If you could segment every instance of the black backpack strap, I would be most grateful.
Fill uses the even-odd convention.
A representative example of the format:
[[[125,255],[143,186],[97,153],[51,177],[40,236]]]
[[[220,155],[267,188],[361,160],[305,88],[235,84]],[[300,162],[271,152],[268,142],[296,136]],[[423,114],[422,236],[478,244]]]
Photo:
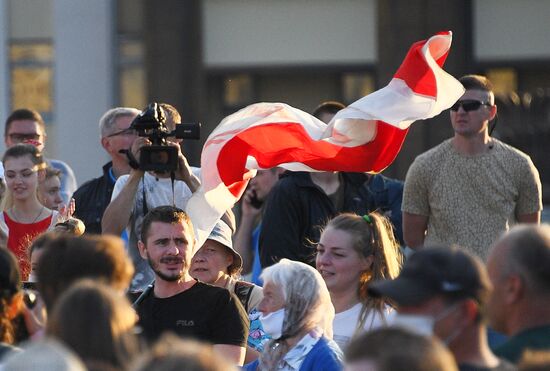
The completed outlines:
[[[249,300],[251,296],[254,285],[251,283],[243,281],[237,281],[235,284],[235,290],[234,290],[236,295],[247,312],[249,311],[248,304]]]

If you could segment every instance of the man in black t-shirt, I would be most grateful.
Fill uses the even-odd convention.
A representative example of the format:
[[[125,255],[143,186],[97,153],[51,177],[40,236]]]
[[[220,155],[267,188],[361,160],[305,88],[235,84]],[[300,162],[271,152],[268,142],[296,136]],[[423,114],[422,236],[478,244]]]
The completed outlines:
[[[189,268],[195,249],[195,242],[192,224],[188,216],[180,209],[170,206],[163,206],[152,209],[145,217],[142,224],[141,239],[138,243],[141,256],[148,261],[155,274],[155,282],[153,288],[135,305],[140,318],[140,323],[148,340],[154,340],[166,331],[171,331],[181,336],[190,337],[212,343],[215,349],[237,364],[243,364],[249,327],[248,317],[238,300],[227,290],[195,281],[189,274]]]

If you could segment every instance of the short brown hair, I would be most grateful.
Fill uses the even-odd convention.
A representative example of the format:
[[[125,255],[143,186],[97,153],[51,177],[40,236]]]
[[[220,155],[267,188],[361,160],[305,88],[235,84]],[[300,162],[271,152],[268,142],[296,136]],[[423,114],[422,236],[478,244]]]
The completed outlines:
[[[487,77],[480,75],[471,74],[463,76],[458,81],[463,85],[466,90],[480,90],[492,93],[493,91],[493,85]]]
[[[322,103],[314,109],[312,115],[319,119],[321,118],[321,115],[326,114],[335,114],[346,107],[344,104],[336,101],[327,101]]]
[[[39,169],[43,169],[46,167],[46,163],[41,152],[40,152],[36,146],[29,144],[25,144],[21,143],[13,146],[7,149],[2,157],[2,161],[4,164],[6,160],[10,158],[20,158],[25,156],[29,156],[33,164],[38,166]]]
[[[7,136],[10,128],[13,121],[24,120],[29,120],[37,122],[44,135],[45,132],[45,125],[44,121],[42,117],[38,111],[32,109],[22,108],[23,109],[18,109],[14,111],[10,114],[6,120],[5,125],[5,137]]]
[[[163,111],[166,119],[166,125],[169,129],[170,130],[174,130],[176,124],[180,124],[182,119],[180,114],[175,107],[167,103],[159,103],[159,104]]]
[[[228,363],[209,346],[192,340],[183,340],[171,334],[166,334],[160,339],[142,359],[137,362],[136,367],[132,368],[135,371],[230,371],[237,369]]]
[[[59,296],[74,282],[83,278],[91,278],[101,280],[113,288],[123,290],[127,288],[134,273],[134,268],[125,250],[124,243],[119,237],[94,235],[77,237],[68,235],[61,235],[46,244],[37,272],[39,289],[47,308],[51,309]]]
[[[416,334],[404,329],[390,327],[372,331],[356,338],[348,346],[345,353],[346,363],[368,360],[374,362],[378,371],[449,371],[458,370],[454,357],[450,352],[440,341],[433,337],[429,338]]]
[[[191,232],[194,236],[193,226],[191,220],[187,214],[182,210],[174,206],[161,206],[153,209],[148,212],[143,219],[141,233],[140,237],[142,242],[146,243],[149,231],[153,222],[158,222],[170,224],[174,224],[183,223],[187,224]]]
[[[88,365],[100,363],[115,368],[125,368],[129,365],[130,359],[139,352],[139,342],[133,330],[137,319],[136,314],[127,298],[106,285],[88,280],[82,280],[75,283],[61,295],[48,319],[47,332],[67,345]]]
[[[55,176],[61,179],[61,171],[58,169],[51,167],[47,167],[45,170],[45,176],[44,180],[50,179],[51,178]]]

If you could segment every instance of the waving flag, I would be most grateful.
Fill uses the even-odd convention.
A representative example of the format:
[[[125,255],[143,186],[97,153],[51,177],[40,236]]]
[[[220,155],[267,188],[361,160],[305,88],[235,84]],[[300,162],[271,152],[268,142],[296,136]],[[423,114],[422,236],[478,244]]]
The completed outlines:
[[[328,125],[307,113],[282,103],[259,103],[251,105],[225,118],[211,134],[204,145],[201,157],[202,185],[189,201],[187,210],[194,224],[199,244],[204,241],[218,218],[241,197],[250,178],[255,176],[256,170],[279,166],[296,171],[380,172],[392,163],[399,152],[409,127],[415,120],[431,118],[450,107],[464,92],[462,85],[453,77],[441,69],[450,49],[452,35],[450,31],[436,35],[427,40],[414,43],[389,85],[355,102],[339,112]]]

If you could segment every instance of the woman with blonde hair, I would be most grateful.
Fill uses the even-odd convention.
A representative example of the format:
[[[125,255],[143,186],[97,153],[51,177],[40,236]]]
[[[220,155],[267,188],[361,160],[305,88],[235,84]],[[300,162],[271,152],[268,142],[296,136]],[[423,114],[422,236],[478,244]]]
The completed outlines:
[[[321,235],[317,248],[316,266],[328,288],[336,313],[333,325],[334,333],[334,339],[343,350],[352,338],[363,332],[384,326],[390,322],[395,313],[390,305],[382,299],[370,297],[367,292],[368,285],[375,280],[395,278],[399,274],[402,258],[389,221],[385,217],[375,212],[362,216],[350,213],[341,214],[329,221]]]
[[[333,371],[342,369],[340,350],[332,340],[332,323],[334,316],[334,309],[326,286],[318,271],[306,264],[286,259],[283,259],[276,264],[265,269],[261,275],[264,285],[264,296],[258,307],[262,315],[260,319],[264,329],[272,338],[265,345],[259,359],[245,366],[244,370],[270,370]]]
[[[30,272],[30,265],[27,252],[30,244],[38,235],[54,226],[58,218],[57,212],[49,209],[40,202],[37,193],[40,180],[44,178],[46,165],[42,155],[35,146],[28,144],[17,144],[6,151],[3,157],[3,163],[7,188],[6,194],[3,203],[3,211],[0,215],[0,229],[7,238],[7,246],[15,255],[19,262],[22,278],[26,280]]]

